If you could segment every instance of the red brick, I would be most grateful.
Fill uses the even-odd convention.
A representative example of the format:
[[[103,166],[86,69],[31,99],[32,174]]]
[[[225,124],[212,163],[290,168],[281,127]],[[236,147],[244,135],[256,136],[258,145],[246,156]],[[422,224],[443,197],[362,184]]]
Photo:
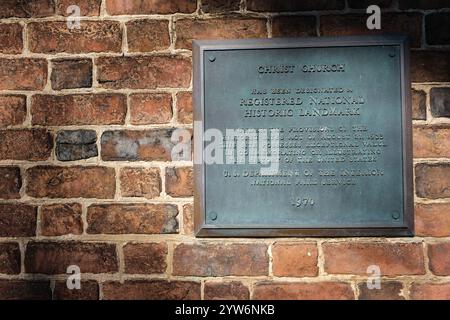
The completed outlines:
[[[433,274],[442,276],[446,276],[450,275],[450,241],[445,243],[438,243],[428,244],[428,248],[429,266],[430,269]]]
[[[238,281],[222,282],[215,282],[209,281],[205,283],[204,292],[204,296],[205,300],[249,300],[249,290],[243,283]]]
[[[81,16],[98,16],[100,13],[101,4],[102,0],[58,0],[56,6],[56,10],[58,15],[69,16],[73,14],[73,11],[67,12],[67,8],[72,5],[75,5],[79,7]]]
[[[312,283],[294,282],[284,283],[286,282],[271,282],[266,281],[255,284],[252,299],[259,300],[354,300],[354,294],[350,284],[342,282],[316,282]]]
[[[425,82],[450,82],[450,52],[444,51],[424,51],[411,51],[411,81],[416,83]]]
[[[183,233],[189,235],[193,235],[194,233],[194,209],[192,204],[187,204],[183,206]]]
[[[160,55],[156,56],[126,57],[103,57],[96,59],[98,83],[103,87],[114,89],[122,89],[126,88],[135,89],[176,88],[181,87],[185,88],[189,87],[191,80],[191,63],[190,59],[185,57],[172,55]]]
[[[93,205],[88,208],[87,219],[88,227],[87,232],[91,234],[145,234],[176,233],[178,229],[178,224],[177,220],[178,210],[175,205],[165,204],[103,204],[101,205]]]
[[[400,9],[435,9],[446,8],[450,8],[450,3],[446,0],[399,0],[399,5]]]
[[[177,167],[175,168],[166,168],[166,193],[173,197],[186,197],[193,196],[193,167]]]
[[[0,204],[0,226],[2,226],[0,229],[0,237],[31,237],[36,235],[37,212],[37,208],[33,206],[22,204]]]
[[[115,21],[109,21],[103,20],[101,21],[80,21],[80,28],[68,28],[67,21],[57,21],[33,22],[28,24],[28,34],[29,48],[31,52],[44,53],[58,53],[62,52],[69,53],[111,52],[121,52],[122,38],[120,23]]]
[[[418,90],[412,90],[411,99],[412,97],[412,118],[415,120],[426,120],[426,94],[424,91]]]
[[[25,256],[25,269],[27,273],[54,274],[66,274],[68,266],[77,265],[82,273],[112,273],[118,271],[118,259],[116,253],[116,248],[114,244],[85,242],[70,241],[62,242],[38,242],[32,241],[27,244]]]
[[[396,13],[390,14],[383,14],[381,18],[382,24],[382,28],[380,29],[369,30],[366,25],[368,15],[364,14],[338,15],[320,16],[320,29],[321,35],[328,36],[353,35],[367,35],[393,33],[404,33],[409,35],[411,39],[411,47],[420,47],[421,43],[422,18],[422,14],[416,13]]]
[[[273,261],[273,274],[276,276],[296,276],[300,277],[305,276],[317,276],[318,272],[317,262],[318,256],[317,247],[315,243],[288,243],[278,242],[273,245],[272,251]]]
[[[12,280],[0,279],[0,299],[3,300],[50,300],[52,296],[50,285],[49,281],[38,281],[16,280]]]
[[[24,160],[33,161],[46,160],[51,156],[51,152],[53,145],[53,137],[51,133],[44,129],[16,129],[12,130],[0,130],[0,141],[3,141],[0,145],[0,160]]]
[[[81,217],[82,211],[81,205],[77,203],[70,203],[66,204],[54,204],[41,206],[41,234],[45,236],[59,236],[69,234],[80,235],[83,231],[83,222]]]
[[[127,29],[128,50],[131,52],[147,52],[168,49],[170,45],[169,24],[168,20],[144,20],[134,20],[126,23]]]
[[[43,59],[22,58],[12,59],[0,58],[0,90],[41,90],[45,87],[47,78],[47,61]]]
[[[436,203],[434,204],[416,204],[415,209],[415,230],[417,236],[444,237],[450,237],[450,204],[442,203]]]
[[[81,59],[77,60],[73,59],[61,59],[57,60],[52,60],[52,70],[51,77],[52,89],[57,90],[79,88],[87,88],[92,86],[92,61],[89,59]]]
[[[267,0],[247,0],[247,9],[253,11],[269,11],[273,12],[298,11],[327,10],[331,10],[344,9],[345,5],[343,0],[313,0],[291,1]]]
[[[239,0],[202,0],[201,5],[201,10],[205,13],[219,13],[235,11],[239,11],[241,1]]]
[[[403,288],[403,284],[399,282],[393,281],[383,281],[379,284],[381,285],[381,289],[372,288],[374,289],[369,289],[366,282],[361,283],[358,285],[359,291],[359,300],[404,300],[405,298],[401,295]]]
[[[212,276],[255,276],[268,275],[269,258],[267,251],[267,246],[264,244],[217,244],[212,243],[208,244],[180,244],[174,249],[173,260],[173,275]]]
[[[450,13],[446,12],[439,12],[437,13],[433,13],[426,15],[425,19],[426,27],[426,42],[430,45],[450,45],[450,37],[448,31],[450,28]]]
[[[23,43],[22,38],[22,26],[17,23],[12,23],[8,24],[0,24],[0,53],[9,54],[17,54],[22,52]]]
[[[101,151],[102,159],[106,161],[170,161],[172,149],[174,145],[171,141],[173,129],[161,129],[159,130],[131,131],[105,131],[102,136],[101,141]]]
[[[113,198],[115,194],[115,173],[113,168],[86,166],[61,167],[51,166],[37,166],[27,170],[27,181],[28,181],[26,193],[30,196],[40,198],[44,197],[53,198],[95,198],[104,199]]]
[[[124,124],[126,113],[126,98],[123,94],[108,93],[103,94],[84,94],[62,95],[33,95],[31,104],[32,124],[35,125],[53,126],[76,125],[95,125]]]
[[[196,11],[197,7],[197,0],[167,0],[163,1],[153,0],[142,0],[138,1],[120,0],[106,0],[106,7],[108,14],[113,15],[145,14],[160,14],[183,13],[192,13]]]
[[[125,266],[125,273],[132,274],[148,274],[165,273],[167,266],[166,259],[168,250],[166,243],[128,243],[123,247]]]
[[[99,300],[99,286],[97,282],[93,280],[88,281],[81,281],[80,286],[82,287],[79,289],[68,289],[66,281],[55,281],[55,287],[53,293],[53,300]]]
[[[117,282],[107,282],[102,285],[103,299],[110,300],[200,300],[200,283],[191,281],[177,281],[155,280],[127,280],[123,283]]]
[[[222,18],[220,19],[208,19],[204,20],[196,19],[181,19],[176,21],[176,32],[177,36],[176,41],[176,48],[187,49],[192,49],[192,40],[209,39],[223,39],[246,38],[266,38],[267,36],[266,19],[250,18]]]
[[[144,197],[148,199],[159,197],[161,190],[161,181],[160,172],[159,168],[131,168],[124,168],[120,170],[121,193],[123,197]]]
[[[410,295],[411,299],[418,300],[450,300],[450,283],[413,283],[410,289]]]
[[[0,18],[8,18],[12,17],[25,18],[34,18],[50,16],[54,14],[55,10],[54,0],[2,0],[2,10],[0,10]]]
[[[10,126],[23,124],[26,118],[26,112],[27,114],[26,105],[26,96],[20,95],[2,95],[0,98],[0,128]]]
[[[450,157],[450,127],[435,126],[431,127],[419,126],[415,126],[413,129],[413,154],[415,158],[431,158]]]
[[[340,243],[324,243],[323,248],[325,263],[324,267],[326,272],[330,274],[352,274],[367,275],[367,268],[372,265],[378,265],[382,275],[389,276],[406,275],[423,274],[425,273],[423,252],[421,243],[373,243],[353,242],[349,243],[344,242]]]
[[[193,121],[193,108],[192,93],[188,92],[179,92],[177,95],[177,100],[178,118],[178,122],[186,124],[191,124]]]
[[[393,0],[347,0],[348,4],[350,8],[361,9],[365,9],[371,5],[376,5],[380,7],[381,8],[386,8],[391,6],[393,2]]]
[[[450,181],[450,164],[442,163],[430,164],[420,163],[415,166],[415,171],[416,179],[415,177],[416,190],[417,196],[424,198],[436,199],[441,198],[446,198],[450,197],[450,190],[448,181]]]
[[[273,18],[272,27],[272,37],[298,37],[313,36],[317,36],[316,25],[316,18],[313,16],[278,16]]]
[[[171,121],[173,115],[172,110],[172,98],[170,94],[166,93],[161,93],[149,94],[143,93],[145,94],[134,94],[130,95],[130,122],[135,125],[146,124],[158,124],[167,123]]]
[[[16,199],[20,198],[20,190],[22,186],[22,181],[21,177],[20,168],[16,167],[0,167],[0,199]]]
[[[0,243],[0,274],[19,274],[21,267],[20,268],[21,262],[21,255],[18,243]]]

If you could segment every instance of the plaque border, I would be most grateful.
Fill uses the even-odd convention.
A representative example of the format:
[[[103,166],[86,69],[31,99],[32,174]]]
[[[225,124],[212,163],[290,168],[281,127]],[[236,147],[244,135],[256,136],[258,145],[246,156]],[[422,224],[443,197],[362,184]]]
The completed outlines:
[[[194,164],[194,232],[196,237],[393,237],[414,236],[414,212],[412,142],[412,121],[411,98],[410,65],[409,39],[407,35],[397,34],[393,35],[357,36],[333,37],[287,38],[245,39],[233,40],[193,40],[193,89],[194,121],[201,121],[202,126],[201,131],[194,127],[194,156],[197,146],[196,141],[202,142],[204,129],[204,52],[210,50],[270,49],[325,47],[369,46],[394,45],[400,46],[400,67],[402,108],[403,196],[404,205],[403,220],[403,225],[396,227],[381,226],[377,227],[350,227],[328,228],[324,227],[312,228],[299,228],[274,225],[270,228],[253,227],[248,225],[235,225],[223,227],[205,223],[205,187],[205,164]]]

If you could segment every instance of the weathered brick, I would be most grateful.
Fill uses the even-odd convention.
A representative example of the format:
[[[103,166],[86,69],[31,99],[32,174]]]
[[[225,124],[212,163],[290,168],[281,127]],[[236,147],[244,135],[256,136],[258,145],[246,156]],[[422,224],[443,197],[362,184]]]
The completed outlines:
[[[0,18],[8,18],[12,17],[25,18],[34,18],[50,16],[54,14],[55,10],[54,0],[2,0],[2,7],[0,11]]]
[[[0,160],[25,160],[32,161],[47,160],[51,155],[51,151],[53,147],[53,136],[47,129],[16,129],[12,130],[0,130],[0,141],[3,141],[0,145]]]
[[[354,300],[354,294],[350,284],[342,282],[316,282],[312,283],[294,282],[284,283],[286,282],[273,282],[263,281],[255,285],[254,288],[252,299],[259,300]]]
[[[180,244],[175,247],[173,255],[173,275],[180,275],[205,276],[255,276],[268,275],[269,258],[267,251],[267,245],[263,244],[216,244],[212,243],[208,244]]]
[[[187,204],[183,206],[183,233],[189,235],[193,235],[194,233],[194,208],[192,204]]]
[[[75,5],[79,7],[81,16],[98,16],[100,13],[101,4],[102,0],[58,0],[56,6],[56,11],[58,15],[68,16],[73,14],[73,11],[70,10],[68,11],[69,6]]]
[[[450,176],[450,164],[442,163],[430,164],[426,164],[422,163],[415,166],[415,171],[416,179],[415,177],[416,190],[417,196],[424,198],[429,198],[433,199],[442,198],[446,198],[450,197],[450,190],[449,186]]]
[[[37,211],[37,207],[23,204],[0,204],[0,237],[27,237],[36,236]]]
[[[316,243],[288,243],[278,242],[273,245],[272,251],[273,261],[273,274],[276,276],[317,276],[318,272],[317,262],[318,260],[318,253]]]
[[[197,0],[168,0],[161,2],[162,1],[152,0],[130,1],[128,0],[106,0],[106,7],[108,14],[113,15],[147,14],[160,14],[183,13],[192,13],[196,11],[197,7]]]
[[[23,58],[12,59],[0,58],[0,90],[42,90],[45,86],[47,78],[47,62],[45,59]]]
[[[301,11],[324,10],[331,10],[344,9],[344,0],[313,0],[291,1],[267,0],[247,0],[247,9],[252,11],[256,11],[260,12],[265,11],[277,12],[294,11]]]
[[[27,244],[25,256],[25,269],[27,273],[54,274],[66,274],[68,266],[77,265],[82,273],[112,273],[118,271],[118,259],[116,253],[116,248],[114,244],[85,242],[72,241],[58,242],[38,242],[32,241]]]
[[[176,167],[174,168],[166,168],[166,193],[173,197],[186,197],[193,196],[193,182],[194,178],[193,175],[193,167]]]
[[[450,88],[432,88],[430,92],[431,98],[431,112],[434,118],[435,117],[450,117]]]
[[[53,126],[76,125],[95,125],[124,124],[126,113],[126,98],[123,94],[109,93],[103,94],[83,94],[61,95],[33,95],[31,104],[32,124],[35,125]]]
[[[22,124],[25,120],[27,111],[26,108],[26,96],[20,95],[2,95],[0,98],[0,128],[9,126],[18,125]]]
[[[92,86],[92,60],[88,59],[62,59],[58,60],[52,60],[52,70],[51,77],[52,89],[57,90],[79,88],[87,88]]]
[[[179,92],[177,95],[177,105],[178,113],[177,117],[179,122],[185,124],[191,124],[193,121],[193,108],[192,93],[188,92]]]
[[[161,181],[160,172],[159,168],[131,168],[124,168],[120,170],[120,176],[121,190],[122,196],[127,197],[144,197],[148,199],[159,197],[161,190]]]
[[[402,300],[406,299],[401,295],[403,289],[403,285],[401,282],[393,281],[380,281],[381,289],[372,288],[374,289],[369,289],[366,282],[360,283],[358,285],[359,291],[359,295],[358,299],[361,300]]]
[[[416,83],[425,82],[450,82],[450,51],[429,51],[422,50],[420,51],[411,51],[411,81]]]
[[[415,126],[413,129],[413,153],[414,157],[419,158],[446,157],[450,157],[450,126],[445,127],[439,126],[428,127],[420,126]]]
[[[239,11],[241,1],[239,0],[202,0],[201,5],[201,10],[205,13],[222,13],[226,12]]]
[[[446,8],[450,8],[450,3],[446,0],[399,0],[399,5],[400,9],[435,9]]]
[[[103,299],[110,300],[200,300],[200,283],[191,281],[177,281],[155,280],[127,280],[123,283],[117,282],[107,282],[102,285]]]
[[[159,130],[133,131],[105,131],[102,136],[101,141],[101,155],[103,160],[108,161],[171,161],[171,152],[174,145],[171,141],[173,129],[161,129]]]
[[[135,125],[146,124],[156,124],[167,123],[171,121],[173,115],[172,108],[172,96],[167,93],[161,93],[149,94],[145,93],[143,94],[134,94],[130,95],[130,122]]]
[[[59,236],[69,234],[79,235],[83,233],[82,209],[81,205],[77,203],[69,203],[65,204],[54,204],[41,206],[41,234],[44,236]]]
[[[166,243],[128,243],[123,248],[125,264],[125,273],[132,274],[148,274],[165,273],[167,266],[166,259],[168,250]]]
[[[22,34],[22,26],[17,23],[11,23],[7,24],[0,24],[0,53],[9,54],[17,54],[22,52],[23,45]]]
[[[21,267],[20,268],[21,262],[21,255],[18,243],[0,243],[0,274],[19,274]]]
[[[53,293],[53,300],[99,300],[99,287],[98,283],[94,280],[89,280],[87,281],[81,281],[80,286],[82,287],[79,289],[68,289],[66,281],[55,281],[55,287]]]
[[[204,299],[207,300],[249,300],[249,289],[243,283],[238,281],[222,282],[215,282],[209,281],[205,283],[204,292]]]
[[[266,38],[267,36],[266,20],[257,18],[222,18],[220,19],[207,19],[203,20],[199,19],[181,19],[176,21],[176,31],[177,35],[176,44],[176,48],[187,49],[192,49],[192,40],[209,39],[222,39],[245,38]]]
[[[97,138],[96,132],[93,130],[78,130],[72,131],[66,130],[64,131],[59,131],[57,135],[56,142],[56,148],[55,152],[58,160],[63,161],[73,161],[82,159],[86,159],[98,156],[98,150],[96,142]]]
[[[272,27],[272,37],[298,37],[313,36],[317,36],[316,27],[316,18],[313,16],[278,16],[273,18]]]
[[[113,168],[86,166],[63,167],[49,166],[39,166],[28,169],[26,173],[28,182],[26,192],[29,196],[40,198],[44,197],[55,198],[76,198],[80,197],[87,198],[98,198],[102,199],[113,198],[115,194],[115,172]]]
[[[178,230],[178,224],[177,220],[178,210],[175,205],[165,204],[100,204],[98,205],[92,205],[88,208],[87,219],[88,227],[87,232],[91,234],[157,234],[176,233]]]
[[[356,274],[367,275],[367,268],[371,265],[376,265],[380,267],[381,275],[391,276],[404,275],[425,274],[424,260],[422,246],[420,243],[374,243],[354,242],[348,243],[344,242],[342,243],[323,243],[323,249],[325,260],[325,272],[332,274]]]
[[[62,52],[69,53],[111,52],[121,52],[122,36],[120,23],[116,21],[109,21],[103,20],[101,21],[80,21],[80,28],[68,28],[66,21],[59,21],[33,22],[28,24],[28,34],[29,48],[31,52],[42,53],[58,53]]]
[[[426,42],[430,45],[450,45],[450,36],[448,31],[450,28],[450,13],[446,12],[439,12],[437,13],[432,13],[425,16],[426,32]]]
[[[450,283],[412,283],[410,290],[410,295],[411,299],[418,300],[450,300]]]
[[[444,203],[436,203],[434,204],[416,204],[415,209],[415,230],[417,236],[444,237],[450,237],[450,204]]]
[[[126,23],[127,29],[128,50],[131,52],[147,52],[151,51],[164,50],[168,49],[170,45],[169,24],[168,20],[144,20],[134,20]]]
[[[380,7],[381,8],[386,8],[391,6],[393,2],[393,0],[347,0],[348,4],[350,8],[361,9],[365,9],[371,5],[376,5]]]
[[[426,94],[424,91],[420,90],[412,90],[411,99],[412,97],[412,118],[415,120],[426,120]]]
[[[450,275],[450,242],[445,242],[443,243],[436,243],[428,244],[428,248],[429,266],[430,270],[433,274],[442,276],[446,276]]]
[[[366,25],[368,15],[364,14],[340,15],[329,15],[320,17],[320,29],[321,35],[329,36],[352,35],[366,35],[396,33],[404,33],[409,35],[411,39],[411,47],[420,47],[421,43],[422,23],[422,14],[418,13],[388,13],[386,14],[382,14],[382,28],[380,29],[369,30]]]
[[[38,281],[16,280],[12,280],[0,279],[0,300],[47,300],[51,299],[52,295],[49,281]]]
[[[20,168],[16,167],[0,167],[0,199],[16,199],[20,198],[20,190],[22,186],[22,181],[21,177]]]
[[[191,62],[189,58],[173,55],[159,55],[155,56],[127,57],[103,57],[96,59],[98,83],[105,88],[118,89],[128,88],[133,89],[144,89],[189,87],[191,80]]]

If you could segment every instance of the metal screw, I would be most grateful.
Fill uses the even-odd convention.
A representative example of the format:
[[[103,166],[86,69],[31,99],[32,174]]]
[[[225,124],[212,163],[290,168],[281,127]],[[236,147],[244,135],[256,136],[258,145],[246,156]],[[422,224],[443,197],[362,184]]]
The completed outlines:
[[[217,219],[217,213],[214,211],[210,211],[212,212],[209,212],[210,219],[214,221]]]
[[[209,56],[209,60],[210,62],[214,62],[216,59],[216,57],[214,56]]]
[[[394,211],[392,214],[393,219],[398,220],[400,217],[400,213],[398,211]]]

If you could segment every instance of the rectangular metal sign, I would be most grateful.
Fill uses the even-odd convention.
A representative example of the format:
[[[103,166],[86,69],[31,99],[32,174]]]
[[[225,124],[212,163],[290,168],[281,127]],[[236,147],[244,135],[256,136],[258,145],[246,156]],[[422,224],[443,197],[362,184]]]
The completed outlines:
[[[229,40],[221,41],[210,40],[194,41],[194,133],[195,225],[196,235],[202,237],[242,236],[246,237],[275,236],[413,236],[413,212],[409,59],[409,49],[406,38],[402,36],[329,38]]]

